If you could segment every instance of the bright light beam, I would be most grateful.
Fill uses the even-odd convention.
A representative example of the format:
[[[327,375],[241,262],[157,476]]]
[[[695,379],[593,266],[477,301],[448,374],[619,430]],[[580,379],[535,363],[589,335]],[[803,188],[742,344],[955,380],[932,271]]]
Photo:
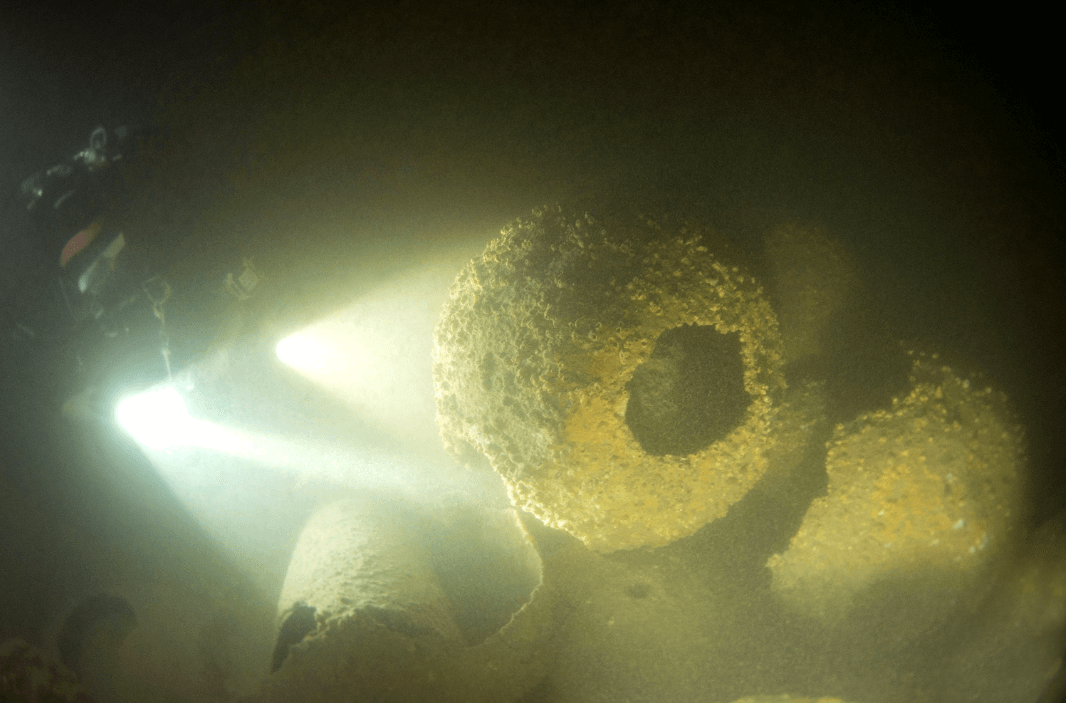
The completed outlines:
[[[278,342],[275,350],[278,357],[282,362],[294,368],[309,372],[319,371],[326,365],[327,355],[321,342],[304,333],[297,333]]]
[[[180,393],[173,386],[162,386],[122,400],[116,408],[116,420],[141,446],[158,451],[167,451],[186,446],[193,446],[227,451],[231,449],[236,439],[220,427],[191,417]]]
[[[422,475],[420,467],[376,450],[366,450],[356,453],[346,447],[324,446],[319,442],[291,440],[230,429],[191,417],[180,393],[173,386],[163,386],[126,398],[116,408],[116,420],[140,445],[152,451],[153,463],[183,493],[190,483],[196,484],[195,467],[202,464],[211,473],[217,474],[226,464],[225,456],[253,462],[264,467],[298,475],[305,479],[323,480],[336,485],[417,486],[434,483],[434,476]],[[190,462],[189,457],[204,456],[185,452],[196,449],[205,449],[219,453],[219,459],[205,462],[202,458]]]
[[[123,399],[116,408],[116,418],[121,426],[140,444],[153,449],[168,449],[182,443],[181,436],[187,433],[187,426],[191,420],[185,403],[179,392],[171,386],[165,386]]]
[[[279,342],[275,349],[279,360],[352,409],[360,419],[375,430],[400,442],[412,451],[426,457],[440,458],[443,452],[435,419],[436,410],[432,372],[433,332],[442,307],[448,299],[449,285],[468,258],[461,261],[446,258],[411,269],[354,299],[347,308],[338,310]]]

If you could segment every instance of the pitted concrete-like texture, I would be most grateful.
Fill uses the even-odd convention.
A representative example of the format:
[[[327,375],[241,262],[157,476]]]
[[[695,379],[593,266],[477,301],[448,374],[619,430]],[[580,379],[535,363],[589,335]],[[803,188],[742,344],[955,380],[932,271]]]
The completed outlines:
[[[987,582],[991,567],[1011,545],[1019,527],[1026,449],[1021,429],[1013,424],[1002,393],[959,375],[933,357],[914,355],[909,391],[894,400],[891,408],[866,415],[849,426],[838,425],[830,441],[826,463],[829,479],[828,495],[814,501],[788,550],[769,559],[774,591],[801,610],[833,619],[841,616],[866,589],[890,582],[926,584],[921,593],[965,591]]]
[[[771,424],[784,390],[776,317],[754,279],[740,268],[719,262],[705,244],[711,233],[683,227],[668,230],[650,221],[610,225],[554,207],[543,209],[509,227],[459,274],[437,328],[434,366],[439,424],[447,449],[461,461],[473,464],[482,453],[507,481],[513,503],[602,551],[666,544],[723,515],[765,473],[776,440]],[[686,419],[687,411],[706,408],[710,404],[716,411],[696,423],[697,446],[648,446],[655,438]],[[638,406],[643,409],[644,421],[636,422]]]

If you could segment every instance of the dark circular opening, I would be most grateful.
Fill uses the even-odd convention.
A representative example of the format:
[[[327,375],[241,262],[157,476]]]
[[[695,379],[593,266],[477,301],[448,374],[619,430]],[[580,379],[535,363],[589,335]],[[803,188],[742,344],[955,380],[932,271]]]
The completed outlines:
[[[689,455],[700,451],[723,438],[741,423],[751,400],[744,388],[744,372],[739,335],[735,333],[723,334],[710,326],[686,325],[662,332],[649,359],[636,369],[626,387],[629,395],[625,421],[644,451],[653,455]]]

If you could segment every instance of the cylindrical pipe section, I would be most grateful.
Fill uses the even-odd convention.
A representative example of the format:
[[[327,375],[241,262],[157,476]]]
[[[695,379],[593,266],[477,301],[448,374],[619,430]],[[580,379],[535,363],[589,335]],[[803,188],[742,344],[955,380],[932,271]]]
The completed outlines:
[[[514,513],[478,509],[446,517],[387,502],[347,499],[322,507],[311,517],[298,540],[279,601],[279,632],[270,674],[259,699],[272,702],[369,700],[384,701],[509,701],[522,694],[543,677],[549,653],[552,608],[543,583],[539,555]],[[484,604],[519,600],[491,634],[485,631],[486,617],[477,617],[474,598]],[[454,570],[477,560],[478,553],[502,583],[471,584]],[[442,544],[455,535],[466,535],[462,545]],[[515,584],[523,584],[524,600],[514,595]],[[485,574],[468,566],[465,571],[472,577]],[[449,525],[449,520],[464,520],[469,526]]]

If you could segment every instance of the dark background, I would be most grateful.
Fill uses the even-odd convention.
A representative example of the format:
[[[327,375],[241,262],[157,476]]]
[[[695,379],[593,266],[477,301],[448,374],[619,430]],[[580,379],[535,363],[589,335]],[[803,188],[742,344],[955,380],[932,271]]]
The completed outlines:
[[[145,124],[161,135],[133,215],[150,260],[177,275],[255,242],[259,252],[286,251],[316,273],[324,298],[334,268],[432,255],[457,230],[501,225],[541,203],[595,192],[700,218],[754,253],[766,228],[789,218],[822,225],[856,253],[872,313],[898,338],[950,353],[965,367],[981,369],[1012,397],[1029,432],[1034,478],[1031,521],[1038,524],[1061,508],[1066,384],[1061,365],[1064,287],[1063,163],[1051,21],[1019,8],[978,16],[872,3],[750,5],[634,2],[570,7],[534,3],[360,4],[351,9],[309,1],[256,3],[40,4],[0,11],[0,185],[9,193],[26,176],[79,150],[95,125]],[[93,524],[72,522],[64,482],[75,473],[35,442],[32,428],[49,426],[9,393],[0,457],[6,468],[3,504],[5,617],[0,639],[18,633],[32,640],[66,580],[78,578],[63,545],[69,536]],[[5,283],[17,288],[21,266],[6,230],[0,255]],[[311,225],[350,218],[353,239],[314,238]]]

